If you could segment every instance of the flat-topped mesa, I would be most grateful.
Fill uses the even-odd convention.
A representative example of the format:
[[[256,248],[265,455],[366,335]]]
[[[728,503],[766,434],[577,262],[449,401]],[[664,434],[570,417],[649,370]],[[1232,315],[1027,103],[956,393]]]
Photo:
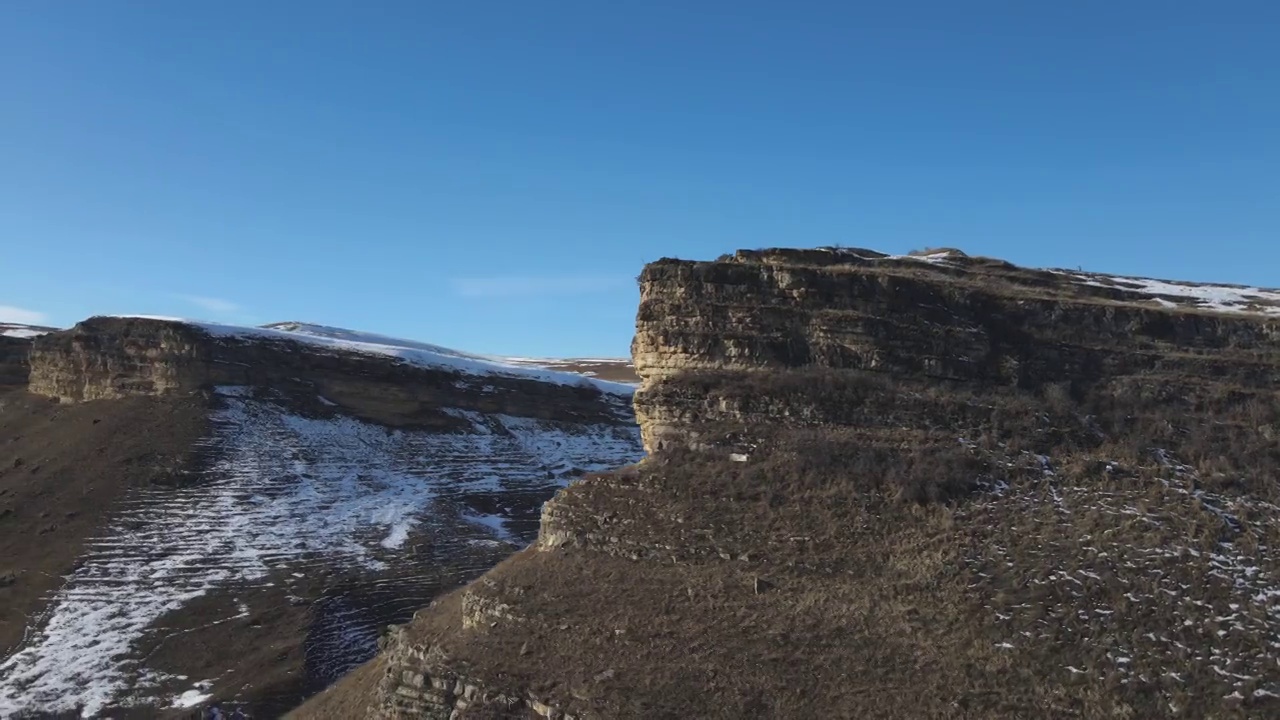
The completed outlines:
[[[631,424],[630,387],[571,374],[504,365],[429,346],[395,346],[349,341],[272,329],[238,327],[155,318],[94,317],[66,331],[39,337],[31,351],[30,391],[71,403],[129,396],[196,393],[227,384],[265,388],[322,410],[335,405],[381,423],[450,426],[460,421],[452,412],[463,410],[559,421]]]
[[[636,371],[645,382],[635,401],[650,451],[659,433],[693,419],[666,402],[679,392],[665,383],[698,373],[822,369],[872,371],[896,378],[1035,388],[1054,383],[1082,384],[1143,374],[1222,379],[1226,376],[1247,387],[1267,387],[1276,380],[1275,356],[1280,348],[1280,292],[1245,287],[1178,283],[1068,271],[1023,269],[999,260],[971,257],[950,249],[897,257],[867,250],[832,248],[805,250],[773,249],[737,252],[709,263],[666,259],[648,265],[639,277],[641,298],[633,349]],[[710,402],[705,381],[696,389],[702,401]]]

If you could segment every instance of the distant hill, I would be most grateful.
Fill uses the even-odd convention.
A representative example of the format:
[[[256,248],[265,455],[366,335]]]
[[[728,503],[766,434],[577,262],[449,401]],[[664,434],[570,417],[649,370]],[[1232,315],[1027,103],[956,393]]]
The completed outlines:
[[[630,358],[563,358],[541,359],[471,354],[433,345],[379,335],[299,322],[280,322],[262,326],[267,328],[334,339],[411,348],[457,357],[508,365],[545,368],[597,377],[603,380],[635,384],[640,382]]]

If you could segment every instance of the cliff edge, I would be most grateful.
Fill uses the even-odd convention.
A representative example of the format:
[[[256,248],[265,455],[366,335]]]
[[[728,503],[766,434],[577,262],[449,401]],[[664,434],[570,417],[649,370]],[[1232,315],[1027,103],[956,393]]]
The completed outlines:
[[[295,717],[447,718],[832,717],[1273,717],[1280,712],[1280,517],[1280,396],[1280,296],[1275,291],[1025,268],[949,250],[902,257],[853,249],[742,251],[711,262],[660,260],[644,268],[633,353],[643,386],[634,399],[649,457],[637,467],[586,477],[544,506],[538,542],[384,635],[379,658],[296,712]]]

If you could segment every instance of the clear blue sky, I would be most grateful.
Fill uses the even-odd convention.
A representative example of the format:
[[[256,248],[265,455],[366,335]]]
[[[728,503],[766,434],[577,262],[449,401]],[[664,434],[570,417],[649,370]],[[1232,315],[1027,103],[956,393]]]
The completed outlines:
[[[1280,286],[1280,2],[687,2],[318,2],[0,2],[0,288],[0,315],[66,325],[91,314],[137,312],[252,323],[299,319],[405,336],[474,351],[535,355],[625,355],[637,300],[633,279],[645,262],[664,256],[708,258],[739,248],[844,244],[896,252],[927,245],[949,245],[1026,264]]]

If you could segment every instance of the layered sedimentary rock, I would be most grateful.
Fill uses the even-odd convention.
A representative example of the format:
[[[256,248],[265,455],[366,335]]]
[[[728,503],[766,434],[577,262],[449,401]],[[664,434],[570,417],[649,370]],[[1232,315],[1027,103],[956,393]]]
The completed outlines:
[[[688,400],[677,397],[692,375],[704,372],[775,371],[800,367],[872,371],[886,376],[1033,389],[1054,383],[1070,383],[1077,387],[1126,377],[1230,379],[1250,387],[1270,387],[1276,380],[1275,354],[1280,347],[1280,309],[1273,294],[1239,288],[1240,300],[1228,313],[1202,298],[1214,298],[1221,286],[1172,285],[1154,286],[1142,280],[1019,268],[1003,262],[945,252],[923,257],[892,257],[861,250],[741,251],[716,262],[665,260],[648,265],[640,277],[641,300],[633,349],[638,372],[646,382],[635,403],[649,448],[669,431],[694,431],[697,420],[742,415],[744,402],[759,406],[761,417],[814,412],[807,406],[780,409],[755,393],[724,397],[697,386]]]
[[[1280,496],[1273,479],[1280,466],[1280,293],[1259,289],[1032,270],[948,251],[896,258],[867,250],[749,250],[711,262],[658,261],[643,271],[633,359],[644,384],[634,400],[650,457],[637,467],[582,479],[544,506],[538,543],[386,634],[378,661],[299,711],[298,717],[331,717],[337,708],[377,718],[884,717],[1274,716],[1280,709],[1280,565],[1268,550],[1280,542]]]

